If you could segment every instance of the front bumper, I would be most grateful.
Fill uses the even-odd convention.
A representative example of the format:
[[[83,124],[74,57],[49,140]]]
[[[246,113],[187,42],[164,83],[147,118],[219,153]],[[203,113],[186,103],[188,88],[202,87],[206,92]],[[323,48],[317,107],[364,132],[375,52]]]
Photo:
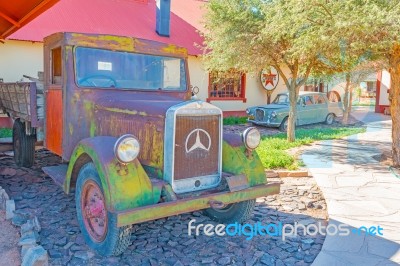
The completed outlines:
[[[227,191],[190,198],[180,199],[173,201],[160,203],[152,205],[140,207],[120,212],[117,212],[117,223],[118,227],[135,224],[166,217],[185,213],[203,209],[210,208],[210,204],[217,201],[226,204],[234,203],[258,198],[279,193],[280,189],[280,183],[271,183],[267,184],[259,185],[238,191],[234,192]]]
[[[257,121],[252,119],[248,119],[248,122],[250,122],[254,124],[263,126],[272,127],[279,127],[281,123],[277,122],[271,122],[270,120],[264,121]]]

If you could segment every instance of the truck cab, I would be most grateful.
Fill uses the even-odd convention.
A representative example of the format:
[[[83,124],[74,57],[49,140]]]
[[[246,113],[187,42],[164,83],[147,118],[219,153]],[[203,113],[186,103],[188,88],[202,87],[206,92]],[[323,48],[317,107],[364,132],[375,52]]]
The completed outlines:
[[[16,129],[15,142],[20,142],[19,147],[15,147],[21,155],[20,165],[28,166],[33,160],[34,153],[22,138],[37,139],[39,130],[44,132],[44,147],[63,158],[64,164],[42,169],[69,194],[74,188],[78,221],[87,244],[101,254],[107,256],[120,254],[128,246],[133,224],[202,209],[213,219],[222,222],[243,222],[250,217],[257,197],[279,193],[279,183],[267,183],[263,166],[255,150],[260,141],[260,134],[256,128],[248,128],[240,135],[223,133],[222,112],[218,107],[193,98],[189,77],[186,50],[172,45],[128,37],[74,33],[56,33],[44,39],[44,104],[45,114],[42,123],[29,121],[32,116],[23,117],[12,111],[12,105],[3,104],[3,109],[10,114],[22,130]],[[7,91],[7,85],[0,85],[0,99],[4,98],[1,91]],[[32,94],[34,90],[30,89],[25,92]]]

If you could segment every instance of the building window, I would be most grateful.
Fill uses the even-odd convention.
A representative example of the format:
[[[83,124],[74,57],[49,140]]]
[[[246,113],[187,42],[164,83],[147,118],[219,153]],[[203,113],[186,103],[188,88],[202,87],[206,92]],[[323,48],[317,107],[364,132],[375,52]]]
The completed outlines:
[[[367,84],[367,92],[370,93],[372,92],[376,92],[376,83],[375,81],[371,82],[373,81],[368,81]]]
[[[216,100],[240,100],[246,102],[245,94],[246,80],[246,74],[235,70],[231,70],[226,72],[220,72],[214,71],[209,73],[209,83],[208,96],[207,101]]]

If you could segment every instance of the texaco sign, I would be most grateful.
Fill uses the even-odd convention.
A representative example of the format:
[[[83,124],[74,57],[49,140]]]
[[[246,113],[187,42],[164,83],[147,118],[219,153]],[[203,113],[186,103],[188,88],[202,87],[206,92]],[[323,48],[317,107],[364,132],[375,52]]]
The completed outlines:
[[[273,67],[272,66],[268,69],[263,69],[260,74],[260,77],[261,83],[264,89],[268,90],[266,91],[271,91],[275,89],[279,82],[279,74],[277,70]]]

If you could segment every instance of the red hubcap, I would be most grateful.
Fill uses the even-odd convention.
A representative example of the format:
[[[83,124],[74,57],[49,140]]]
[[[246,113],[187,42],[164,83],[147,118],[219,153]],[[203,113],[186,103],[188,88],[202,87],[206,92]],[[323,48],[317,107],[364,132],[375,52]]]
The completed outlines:
[[[89,234],[93,240],[99,242],[103,241],[106,235],[107,231],[107,213],[104,202],[104,198],[100,188],[94,181],[90,180],[84,184],[84,186],[82,190],[81,205],[82,214],[86,229]]]

